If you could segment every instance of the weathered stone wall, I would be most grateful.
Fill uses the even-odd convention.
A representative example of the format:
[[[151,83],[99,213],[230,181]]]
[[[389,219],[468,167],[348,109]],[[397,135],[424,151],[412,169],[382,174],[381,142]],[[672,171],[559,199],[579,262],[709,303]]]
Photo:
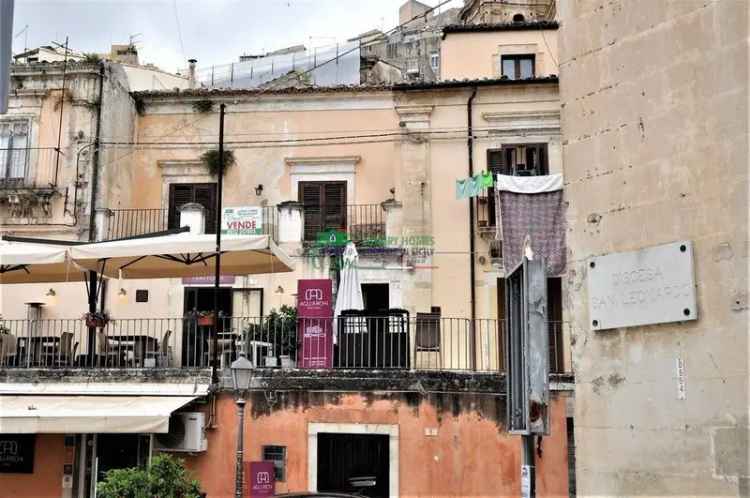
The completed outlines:
[[[574,364],[576,376],[576,450],[578,492],[580,496],[666,495],[746,496],[748,469],[747,185],[748,159],[748,3],[741,1],[658,1],[560,2],[560,62],[563,142],[570,250],[567,304],[574,328]],[[697,321],[595,332],[588,325],[586,260],[592,256],[637,249],[684,239],[693,240],[699,317]],[[677,399],[676,359],[685,361],[686,399]]]

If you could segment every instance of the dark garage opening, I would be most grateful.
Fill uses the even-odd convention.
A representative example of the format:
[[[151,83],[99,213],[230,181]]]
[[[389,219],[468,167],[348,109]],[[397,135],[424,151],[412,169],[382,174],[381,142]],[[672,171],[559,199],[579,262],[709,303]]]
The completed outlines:
[[[389,435],[340,434],[318,433],[318,461],[317,472],[318,492],[336,492],[349,493],[356,492],[364,496],[375,498],[387,498],[389,491]]]

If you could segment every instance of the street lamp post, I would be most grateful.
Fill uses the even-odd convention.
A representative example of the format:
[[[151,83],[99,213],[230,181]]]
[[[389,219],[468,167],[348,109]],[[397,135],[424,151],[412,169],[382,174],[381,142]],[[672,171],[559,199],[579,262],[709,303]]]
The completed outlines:
[[[234,392],[235,392],[239,423],[237,444],[236,465],[235,498],[242,498],[243,490],[243,468],[244,420],[245,394],[249,390],[252,374],[253,364],[246,357],[244,352],[240,352],[239,357],[230,365]]]

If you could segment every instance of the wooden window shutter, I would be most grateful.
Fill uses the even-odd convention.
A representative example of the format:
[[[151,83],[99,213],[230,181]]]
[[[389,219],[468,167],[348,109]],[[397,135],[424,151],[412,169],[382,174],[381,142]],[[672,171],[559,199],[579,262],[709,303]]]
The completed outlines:
[[[346,230],[346,182],[328,182],[324,184],[324,217],[325,230],[329,229]]]
[[[491,149],[487,151],[487,169],[494,174],[498,173],[503,175],[508,174],[506,169],[505,152],[503,149]],[[495,202],[495,193],[494,189],[489,189],[487,195],[487,220],[489,226],[497,226]]]
[[[203,206],[205,210],[205,233],[216,233],[216,184],[196,184],[194,187],[194,197],[193,201]]]
[[[168,225],[170,229],[179,228],[179,210],[184,204],[191,203],[197,203],[202,205],[205,209],[206,229],[206,233],[215,233],[216,227],[215,215],[216,201],[216,184],[172,184],[170,187],[170,192],[168,218]]]
[[[506,170],[504,156],[502,149],[488,149],[487,152],[487,169],[490,171],[495,173],[506,174]]]
[[[193,194],[192,184],[172,184],[170,187],[169,206],[168,217],[168,225],[170,229],[179,228],[179,209],[185,204],[192,202]]]
[[[298,186],[299,194],[299,201],[303,204],[304,210],[304,234],[305,240],[315,240],[319,232],[323,231],[322,213],[321,209],[323,194],[322,184],[315,182],[300,182]]]

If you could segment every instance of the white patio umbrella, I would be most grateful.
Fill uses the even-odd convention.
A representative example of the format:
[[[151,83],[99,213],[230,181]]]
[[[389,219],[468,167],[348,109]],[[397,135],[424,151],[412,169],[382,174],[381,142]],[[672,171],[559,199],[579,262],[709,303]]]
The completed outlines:
[[[358,272],[356,266],[358,259],[358,255],[354,242],[348,242],[343,254],[343,266],[340,275],[340,282],[336,298],[336,303],[333,316],[337,317],[345,310],[360,310],[364,309],[363,297]]]
[[[179,233],[161,236],[136,238],[74,246],[69,249],[70,258],[80,267],[101,273],[111,278],[143,279],[160,278],[173,278],[214,275],[216,238],[210,234]],[[293,270],[294,265],[290,258],[266,235],[227,235],[222,237],[221,273],[228,275],[243,275],[288,272]]]
[[[59,282],[77,282],[85,280],[88,276],[85,272],[75,266],[67,257],[68,246],[39,243],[0,240],[0,284],[17,284]]]

